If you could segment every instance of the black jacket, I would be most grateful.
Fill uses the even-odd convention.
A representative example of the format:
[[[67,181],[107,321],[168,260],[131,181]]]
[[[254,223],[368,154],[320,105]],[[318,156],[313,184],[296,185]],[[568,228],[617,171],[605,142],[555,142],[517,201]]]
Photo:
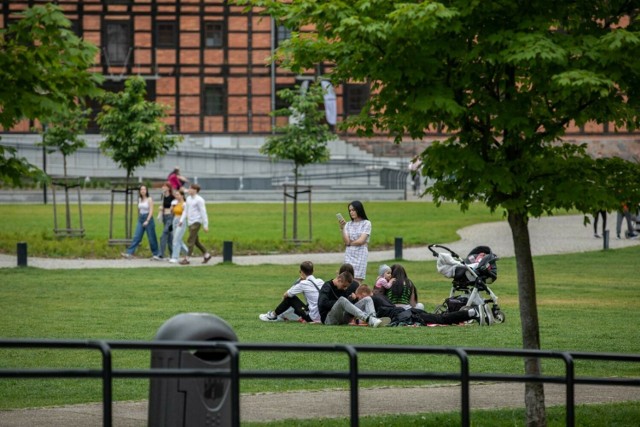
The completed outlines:
[[[324,323],[327,316],[330,311],[339,298],[343,297],[347,298],[351,303],[355,302],[349,297],[354,293],[358,286],[358,282],[352,282],[350,286],[345,290],[339,290],[334,284],[332,280],[324,283],[319,293],[318,303],[318,307],[322,323]]]

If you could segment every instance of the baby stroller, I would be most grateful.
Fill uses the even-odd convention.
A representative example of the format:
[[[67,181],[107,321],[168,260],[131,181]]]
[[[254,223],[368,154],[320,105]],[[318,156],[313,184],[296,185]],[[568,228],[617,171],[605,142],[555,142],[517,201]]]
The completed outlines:
[[[446,277],[452,278],[452,286],[449,297],[440,305],[435,308],[435,313],[454,312],[466,307],[473,307],[478,313],[478,322],[482,325],[491,325],[495,323],[501,323],[505,322],[505,316],[498,306],[498,298],[487,285],[493,283],[497,278],[497,267],[496,262],[498,258],[488,246],[479,246],[473,249],[463,261],[455,252],[446,247],[434,244],[428,246],[434,257],[437,257],[437,270]],[[479,292],[485,292],[488,297],[484,299]],[[433,248],[442,249],[439,251]]]

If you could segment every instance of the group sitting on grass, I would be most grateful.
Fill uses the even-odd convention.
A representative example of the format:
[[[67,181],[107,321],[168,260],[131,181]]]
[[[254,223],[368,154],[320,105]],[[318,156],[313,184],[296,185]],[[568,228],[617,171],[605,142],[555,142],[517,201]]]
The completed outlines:
[[[326,282],[313,276],[314,268],[312,261],[304,261],[300,266],[299,277],[284,294],[282,300],[274,310],[259,315],[259,320],[272,322],[288,320],[329,325],[364,324],[374,327],[395,325],[457,324],[473,319],[477,314],[475,308],[467,308],[453,313],[433,314],[426,312],[421,304],[417,307],[417,293],[413,284],[406,276],[403,268],[398,269],[400,275],[404,274],[403,280],[396,281],[413,290],[413,292],[401,292],[400,295],[413,295],[412,304],[395,303],[383,292],[374,292],[366,285],[362,285],[353,279],[353,267],[349,264],[343,264],[334,279]],[[305,302],[299,297],[304,294]]]

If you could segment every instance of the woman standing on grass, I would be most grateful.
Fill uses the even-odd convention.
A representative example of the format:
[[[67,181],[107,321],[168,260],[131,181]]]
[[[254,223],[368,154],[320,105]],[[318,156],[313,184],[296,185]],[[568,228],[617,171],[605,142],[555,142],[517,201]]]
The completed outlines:
[[[368,219],[362,203],[356,200],[352,202],[348,205],[349,215],[352,221],[346,222],[343,217],[338,220],[342,234],[342,238],[346,248],[344,262],[353,266],[355,274],[354,273],[355,280],[361,284],[365,280],[368,258],[368,244],[371,232],[371,223]]]
[[[132,258],[135,251],[142,241],[143,237],[146,232],[152,254],[154,260],[159,260],[158,243],[156,235],[154,218],[153,217],[153,199],[148,194],[147,186],[142,185],[139,189],[138,211],[139,215],[137,224],[132,243],[122,255],[123,257],[128,259]]]
[[[174,199],[172,203],[171,210],[173,214],[173,236],[171,256],[169,262],[177,264],[181,249],[187,254],[189,249],[183,241],[183,237],[186,230],[186,223],[180,225],[180,221],[185,205],[185,195],[184,190],[181,188],[174,191]]]

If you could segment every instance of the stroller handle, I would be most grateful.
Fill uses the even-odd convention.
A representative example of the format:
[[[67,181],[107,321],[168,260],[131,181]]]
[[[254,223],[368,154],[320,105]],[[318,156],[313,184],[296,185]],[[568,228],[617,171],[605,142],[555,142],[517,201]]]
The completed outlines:
[[[458,254],[457,254],[452,250],[447,247],[441,245],[435,244],[430,244],[432,245],[428,245],[428,249],[430,250],[434,257],[438,257],[439,253],[435,250],[432,248],[440,248],[445,250],[451,254],[454,258],[460,258]]]

